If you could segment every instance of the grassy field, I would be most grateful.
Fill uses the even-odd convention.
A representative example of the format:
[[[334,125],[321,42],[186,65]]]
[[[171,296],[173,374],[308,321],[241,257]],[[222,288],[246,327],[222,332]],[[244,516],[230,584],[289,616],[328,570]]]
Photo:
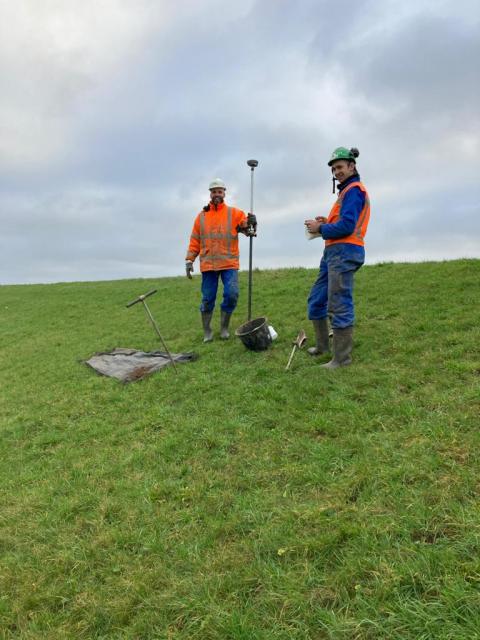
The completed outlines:
[[[295,356],[290,373],[284,371],[293,340],[302,327],[312,339],[312,330],[305,318],[305,301],[316,271],[303,269],[255,272],[253,316],[267,315],[280,336],[271,349],[260,354],[247,351],[238,339],[204,345],[201,340],[198,275],[191,283],[186,278],[0,287],[1,366],[0,371],[0,639],[164,639],[169,640],[480,639],[480,260],[463,260],[443,263],[389,264],[363,267],[356,279],[357,320],[353,366],[332,372],[323,371],[303,350]],[[127,310],[124,303],[153,287],[159,288],[149,304],[171,351],[197,351],[199,359],[128,385],[98,375],[82,363],[91,353],[119,346],[153,350],[161,347],[140,305]],[[232,324],[237,327],[246,317],[246,273],[241,273],[242,299]]]

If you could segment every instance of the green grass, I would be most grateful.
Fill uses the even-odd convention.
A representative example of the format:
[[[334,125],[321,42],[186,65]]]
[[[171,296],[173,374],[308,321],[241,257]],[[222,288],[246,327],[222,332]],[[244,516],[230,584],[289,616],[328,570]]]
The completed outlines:
[[[313,336],[305,315],[305,302],[316,271],[303,269],[254,272],[254,316],[267,314],[280,338],[264,353],[248,352],[238,339],[202,345],[199,313],[199,280],[186,278],[0,287],[1,366],[0,371],[0,638],[176,640],[480,639],[480,360],[479,356],[480,260],[465,260],[442,263],[387,264],[365,267],[356,276],[357,320],[353,366],[327,373],[304,352],[297,353],[290,372],[284,371],[293,340],[301,327]],[[160,289],[149,304],[171,351],[197,351],[200,359],[129,385],[99,376],[80,362],[94,352],[121,346],[149,350],[161,347],[140,305],[127,310],[124,303],[153,287]],[[246,318],[246,273],[241,273],[242,300],[232,323],[236,327]]]

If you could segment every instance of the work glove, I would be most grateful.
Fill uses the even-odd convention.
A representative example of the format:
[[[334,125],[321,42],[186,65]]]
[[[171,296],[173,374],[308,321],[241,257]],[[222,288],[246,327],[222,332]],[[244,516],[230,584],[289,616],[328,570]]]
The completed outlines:
[[[247,218],[247,235],[250,236],[256,236],[257,224],[257,220],[255,215],[251,213],[248,213]]]
[[[185,264],[186,276],[190,279],[192,279],[192,274],[194,270],[192,261],[187,260]]]

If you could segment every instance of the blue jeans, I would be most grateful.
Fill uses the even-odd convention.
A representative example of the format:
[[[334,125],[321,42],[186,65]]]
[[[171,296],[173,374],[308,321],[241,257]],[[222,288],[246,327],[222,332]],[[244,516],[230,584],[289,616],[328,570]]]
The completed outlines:
[[[332,328],[345,328],[354,325],[353,282],[354,274],[364,263],[365,256],[364,247],[348,243],[336,243],[325,248],[323,256],[321,260],[319,274],[311,290],[308,300],[308,319],[313,320],[318,320],[330,316]]]
[[[239,295],[238,272],[236,269],[226,269],[219,271],[208,271],[202,272],[202,285],[201,289],[202,295],[202,302],[199,309],[203,312],[213,312],[215,305],[219,278],[221,277],[223,285],[223,300],[221,304],[221,309],[225,312],[231,314],[236,307]]]

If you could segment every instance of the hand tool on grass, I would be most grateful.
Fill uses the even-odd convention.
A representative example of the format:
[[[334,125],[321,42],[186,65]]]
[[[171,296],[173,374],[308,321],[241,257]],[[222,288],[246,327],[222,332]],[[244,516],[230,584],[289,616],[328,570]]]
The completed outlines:
[[[293,343],[293,347],[287,364],[285,370],[288,370],[292,361],[297,348],[300,349],[303,347],[306,342],[307,338],[304,330],[302,329],[298,334],[296,338]]]
[[[130,302],[125,306],[128,308],[142,301],[142,303],[149,318],[165,350],[168,355],[176,373],[178,373],[174,360],[160,332],[157,324],[154,319],[146,302],[145,301],[146,298],[156,293],[158,290],[154,289],[142,295]]]

